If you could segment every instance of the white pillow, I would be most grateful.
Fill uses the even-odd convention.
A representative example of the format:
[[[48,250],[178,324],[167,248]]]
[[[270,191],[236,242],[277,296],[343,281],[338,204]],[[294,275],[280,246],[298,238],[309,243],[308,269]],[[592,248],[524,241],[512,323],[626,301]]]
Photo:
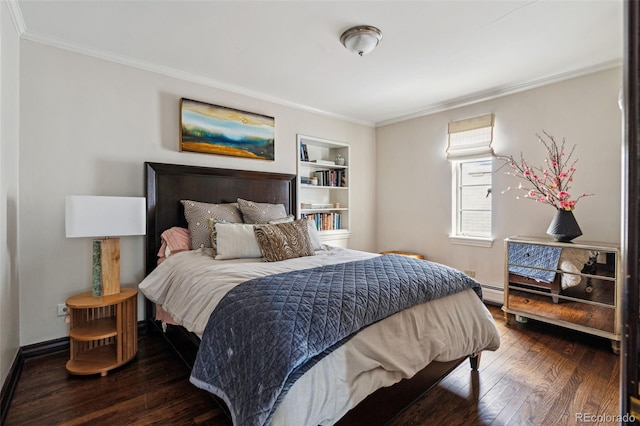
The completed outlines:
[[[222,223],[219,222],[214,225],[216,233],[216,252],[215,259],[222,260],[240,258],[261,258],[262,254],[254,233],[254,225],[250,224],[244,224]]]
[[[309,231],[309,236],[314,250],[318,250],[322,249],[322,244],[321,244],[319,235],[317,230],[315,221],[311,220],[307,220]]]

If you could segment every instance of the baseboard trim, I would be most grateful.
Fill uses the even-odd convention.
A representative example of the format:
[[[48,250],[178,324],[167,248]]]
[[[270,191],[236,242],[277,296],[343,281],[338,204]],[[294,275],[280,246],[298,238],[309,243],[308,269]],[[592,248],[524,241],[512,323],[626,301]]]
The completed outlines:
[[[0,392],[0,425],[4,424],[13,395],[23,369],[24,362],[29,359],[53,354],[69,350],[70,345],[68,337],[64,337],[47,341],[24,346],[19,348],[15,358],[10,368],[7,376]],[[147,325],[145,321],[138,321],[137,325],[138,329],[138,336],[146,335],[148,331]]]
[[[503,289],[493,286],[482,284],[483,300],[484,298],[485,303],[491,304],[493,305],[502,306],[504,299],[504,293]]]
[[[20,348],[10,368],[7,376],[0,392],[0,424],[4,424],[8,411],[11,400],[21,374],[24,362],[24,358],[22,355]]]
[[[20,352],[24,360],[52,354],[64,351],[68,351],[70,346],[68,337],[64,337],[47,341],[24,346],[20,348]]]

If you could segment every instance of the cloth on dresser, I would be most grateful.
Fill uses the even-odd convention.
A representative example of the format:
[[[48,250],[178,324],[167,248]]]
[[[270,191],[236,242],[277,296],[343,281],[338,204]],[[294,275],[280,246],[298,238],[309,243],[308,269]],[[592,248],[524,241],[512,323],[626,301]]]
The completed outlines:
[[[555,279],[556,271],[559,264],[562,248],[558,247],[552,247],[529,244],[512,243],[509,246],[508,254],[509,272],[539,281],[549,283]],[[534,269],[529,267],[540,268],[544,269]]]
[[[581,249],[541,246],[529,244],[522,244],[512,243],[509,247],[509,272],[542,282],[550,283],[555,279],[556,274],[555,270],[560,270],[567,273],[562,273],[560,282],[562,290],[579,285],[583,277],[579,274],[590,259],[590,251]],[[544,268],[547,270],[539,269],[533,268]],[[523,265],[521,266],[516,266],[512,264]]]
[[[582,249],[564,248],[562,251],[559,262],[559,269],[568,273],[562,273],[561,286],[563,290],[572,287],[576,286],[581,283],[582,277],[580,274],[585,265],[589,260],[591,251]]]

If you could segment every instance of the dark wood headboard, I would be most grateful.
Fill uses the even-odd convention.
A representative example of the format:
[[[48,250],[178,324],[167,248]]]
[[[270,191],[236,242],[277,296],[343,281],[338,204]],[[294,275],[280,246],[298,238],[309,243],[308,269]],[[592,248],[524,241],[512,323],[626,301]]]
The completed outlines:
[[[240,198],[258,202],[273,203],[283,203],[289,214],[296,214],[296,175],[179,165],[146,162],[145,167],[147,216],[145,270],[147,275],[156,267],[158,251],[161,245],[161,233],[173,226],[188,227],[180,200],[186,199],[211,203],[231,203]]]

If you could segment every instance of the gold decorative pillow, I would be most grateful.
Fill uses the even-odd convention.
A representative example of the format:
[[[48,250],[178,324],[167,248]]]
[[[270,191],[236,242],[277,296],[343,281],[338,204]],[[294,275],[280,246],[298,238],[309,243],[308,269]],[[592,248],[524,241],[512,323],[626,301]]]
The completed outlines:
[[[278,261],[305,256],[311,256],[315,254],[309,235],[309,229],[306,220],[296,220],[291,222],[265,225],[258,225],[253,229],[264,260],[268,262]]]

